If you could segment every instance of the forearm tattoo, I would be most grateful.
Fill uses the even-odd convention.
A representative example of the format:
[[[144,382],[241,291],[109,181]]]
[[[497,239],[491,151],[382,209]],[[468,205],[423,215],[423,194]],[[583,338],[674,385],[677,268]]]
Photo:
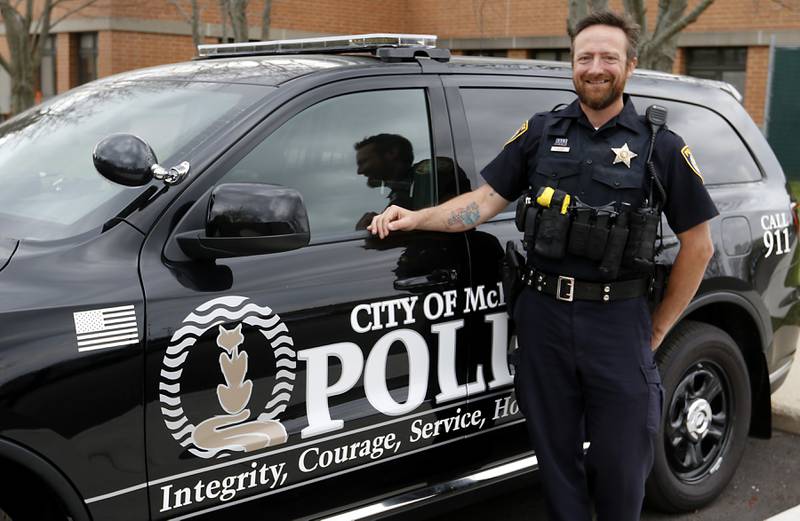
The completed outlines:
[[[477,203],[473,202],[463,208],[452,211],[447,221],[447,225],[450,226],[463,225],[468,227],[476,225],[478,223],[480,216],[479,207]]]

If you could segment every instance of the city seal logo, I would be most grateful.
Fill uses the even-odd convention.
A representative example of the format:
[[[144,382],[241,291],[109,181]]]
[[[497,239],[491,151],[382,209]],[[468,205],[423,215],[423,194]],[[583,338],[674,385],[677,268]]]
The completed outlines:
[[[224,458],[235,452],[250,452],[285,443],[288,437],[286,430],[277,417],[286,410],[294,386],[296,359],[293,341],[286,326],[270,308],[259,306],[243,296],[227,296],[211,300],[200,305],[182,321],[182,325],[173,335],[165,354],[160,375],[159,394],[162,415],[167,428],[175,440],[192,454],[202,458]],[[218,348],[218,382],[214,407],[221,413],[200,420],[195,426],[184,411],[181,389],[181,380],[185,365],[197,341],[207,333],[213,334]],[[260,343],[272,351],[276,372],[270,398],[261,411],[252,411],[250,405],[254,389],[253,381],[247,377],[249,357],[242,345],[245,341],[243,325],[258,333]],[[215,374],[210,367],[207,374],[210,379]]]

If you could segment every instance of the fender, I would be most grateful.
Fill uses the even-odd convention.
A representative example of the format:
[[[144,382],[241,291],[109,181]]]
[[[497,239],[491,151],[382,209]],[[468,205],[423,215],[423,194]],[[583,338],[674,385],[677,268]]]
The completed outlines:
[[[29,470],[40,479],[57,495],[68,514],[74,521],[90,521],[91,517],[80,495],[68,478],[49,462],[31,450],[5,439],[0,438],[0,458],[4,458],[14,462]]]
[[[694,298],[689,304],[678,320],[684,319],[690,314],[710,304],[717,303],[726,303],[735,304],[743,310],[748,313],[756,325],[760,341],[760,350],[764,353],[772,341],[772,335],[771,328],[765,327],[765,324],[769,324],[769,320],[753,302],[740,294],[722,290],[705,293]]]
[[[749,435],[768,440],[772,433],[771,422],[771,394],[769,381],[768,366],[765,353],[772,341],[772,329],[765,326],[764,317],[758,306],[743,295],[726,291],[713,291],[699,296],[692,300],[680,318],[680,320],[710,304],[719,303],[726,303],[735,305],[747,313],[752,319],[756,326],[761,345],[758,356],[753,358],[753,364],[748,364],[751,371],[750,375],[752,394],[752,414]]]

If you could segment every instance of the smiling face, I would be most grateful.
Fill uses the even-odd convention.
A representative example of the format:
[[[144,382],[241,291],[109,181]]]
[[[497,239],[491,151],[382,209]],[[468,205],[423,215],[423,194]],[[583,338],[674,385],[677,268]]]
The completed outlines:
[[[622,29],[606,25],[591,25],[576,35],[573,44],[573,82],[580,101],[586,107],[599,111],[608,107],[621,98],[627,80],[632,74],[636,64],[636,58],[627,59],[626,55],[628,42],[625,34]]]

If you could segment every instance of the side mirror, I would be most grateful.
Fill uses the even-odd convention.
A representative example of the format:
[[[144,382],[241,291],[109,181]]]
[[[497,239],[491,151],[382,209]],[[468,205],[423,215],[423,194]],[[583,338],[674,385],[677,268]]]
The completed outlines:
[[[93,161],[96,169],[104,177],[112,182],[132,187],[141,186],[149,183],[153,177],[152,165],[157,164],[157,158],[151,147],[139,137],[129,134],[113,134],[99,141],[93,151]]]
[[[186,255],[195,259],[211,259],[266,254],[292,250],[308,245],[310,238],[308,216],[301,195],[295,190],[279,186],[251,183],[231,183],[218,186],[211,192],[206,219],[205,230],[194,230],[178,234],[175,239]]]

